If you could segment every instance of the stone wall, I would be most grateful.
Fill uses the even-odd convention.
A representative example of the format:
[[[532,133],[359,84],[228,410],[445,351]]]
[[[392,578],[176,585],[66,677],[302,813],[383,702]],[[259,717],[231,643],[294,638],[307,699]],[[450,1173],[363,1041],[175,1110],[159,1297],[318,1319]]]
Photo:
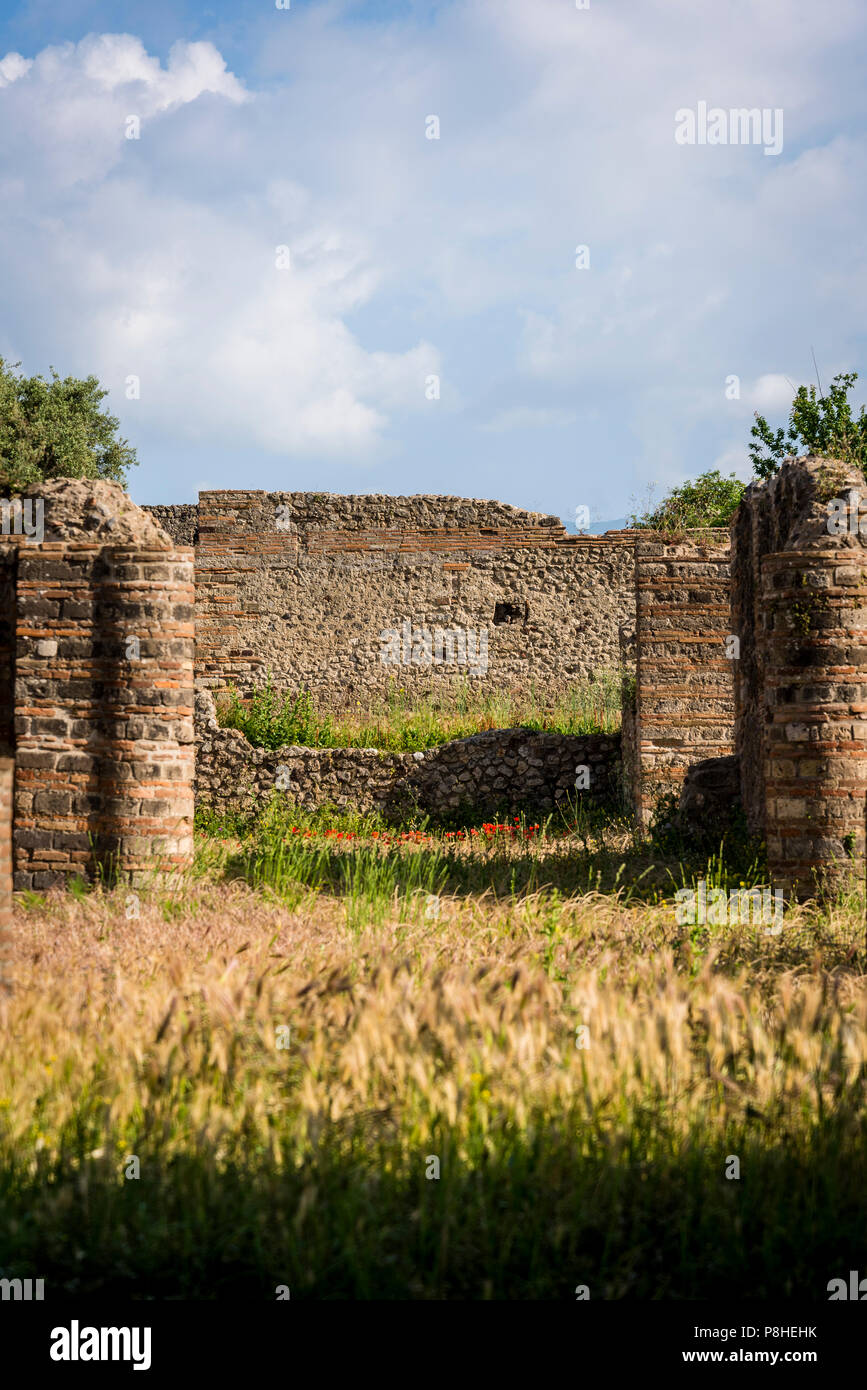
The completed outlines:
[[[153,517],[159,527],[169,536],[176,546],[193,547],[198,543],[198,504],[186,504],[156,505],[147,506],[141,509]]]
[[[329,805],[366,812],[376,811],[392,819],[416,810],[439,817],[466,811],[478,815],[550,810],[578,797],[595,804],[616,798],[620,787],[619,736],[570,736],[519,729],[487,731],[422,752],[392,753],[369,749],[253,748],[240,731],[219,728],[208,692],[197,693],[198,745],[195,804],[200,808],[247,813],[262,805],[278,785],[292,804],[310,810]],[[577,768],[588,768],[588,789],[575,792]]]
[[[270,674],[279,687],[308,687],[322,706],[375,705],[398,687],[416,696],[469,686],[479,690],[565,694],[575,682],[619,663],[618,627],[634,613],[632,535],[569,536],[557,517],[526,512],[503,504],[446,497],[399,497],[219,491],[200,494],[196,534],[197,686],[219,690],[234,682],[246,695]],[[151,508],[175,537],[192,535],[191,508]]]
[[[649,535],[635,540],[636,624],[636,690],[633,710],[627,709],[627,735],[634,745],[632,783],[637,822],[647,826],[660,796],[678,792],[691,763],[732,753],[734,742],[734,700],[732,662],[725,655],[725,639],[731,632],[730,595],[730,552],[725,532],[717,531],[678,539]]]

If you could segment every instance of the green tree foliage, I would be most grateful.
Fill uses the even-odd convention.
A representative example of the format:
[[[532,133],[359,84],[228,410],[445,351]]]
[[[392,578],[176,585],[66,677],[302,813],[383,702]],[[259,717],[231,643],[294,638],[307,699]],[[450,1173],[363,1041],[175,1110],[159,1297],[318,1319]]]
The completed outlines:
[[[695,528],[728,527],[746,487],[733,473],[724,478],[718,470],[709,470],[693,481],[689,481],[674,489],[655,507],[648,507],[645,511],[630,518],[630,524],[636,528],[675,532]]]
[[[833,380],[828,394],[824,397],[814,386],[798,388],[792,403],[787,431],[781,427],[773,432],[765,418],[757,414],[750,434],[757,442],[748,447],[756,476],[765,480],[777,472],[784,458],[791,455],[811,454],[842,459],[867,472],[867,413],[863,405],[857,418],[853,417],[848,395],[857,379],[858,373],[839,373]]]
[[[27,378],[15,372],[20,363],[8,364],[0,356],[0,491],[9,495],[46,480],[62,477],[108,479],[126,485],[127,468],[136,464],[135,450],[124,440],[116,437],[119,420],[99,407],[107,392],[93,375],[85,379],[60,378],[52,367],[50,382],[39,376]]]

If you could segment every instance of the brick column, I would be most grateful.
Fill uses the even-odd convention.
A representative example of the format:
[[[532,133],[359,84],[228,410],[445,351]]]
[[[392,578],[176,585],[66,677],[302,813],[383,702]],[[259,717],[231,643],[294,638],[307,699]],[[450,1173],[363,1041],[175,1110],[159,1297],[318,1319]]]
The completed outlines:
[[[103,721],[99,776],[101,797],[100,862],[115,865],[120,877],[133,882],[161,864],[166,870],[188,864],[193,850],[194,714],[193,670],[194,654],[194,582],[192,552],[107,548],[103,551],[96,609],[97,650],[104,664]]]
[[[828,549],[766,554],[761,564],[761,605],[757,641],[764,680],[764,764],[768,861],[774,885],[802,898],[830,886],[854,868],[863,875],[865,844],[865,794],[867,790],[867,555],[859,549]]]
[[[635,561],[637,669],[635,711],[635,801],[637,821],[645,826],[650,822],[657,798],[666,793],[678,793],[689,765],[702,760],[732,754],[734,737],[734,701],[732,661],[726,657],[725,639],[731,632],[730,585],[730,552],[726,533],[717,531],[702,539],[668,540],[658,534],[636,539]]]
[[[75,873],[92,874],[97,870],[133,882],[150,871],[184,864],[192,853],[193,775],[193,567],[191,551],[111,547],[85,542],[46,542],[36,551],[19,551],[15,728],[17,765],[14,847],[16,887],[42,889]]]
[[[17,545],[0,539],[0,751],[14,748],[14,684],[15,662],[16,593],[16,584],[18,553]]]

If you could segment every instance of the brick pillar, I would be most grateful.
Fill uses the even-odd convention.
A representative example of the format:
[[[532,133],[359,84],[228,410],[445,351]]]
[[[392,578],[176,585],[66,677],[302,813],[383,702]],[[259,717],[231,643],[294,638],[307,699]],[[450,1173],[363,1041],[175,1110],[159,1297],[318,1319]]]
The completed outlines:
[[[193,724],[193,568],[191,551],[104,547],[96,543],[57,541],[19,550],[15,719],[17,765],[14,840],[16,887],[45,888],[75,873],[92,875],[97,867],[131,881],[156,868],[184,864],[192,849]]]
[[[808,896],[854,869],[863,874],[865,846],[865,793],[867,789],[867,556],[861,549],[786,551],[764,556],[761,567],[761,604],[757,640],[764,679],[764,761],[768,860],[774,885],[795,896]]]
[[[96,607],[97,647],[105,672],[103,689],[104,733],[101,743],[99,779],[102,802],[100,862],[115,865],[121,878],[133,882],[153,871],[158,860],[166,870],[188,864],[193,851],[194,716],[194,581],[192,552],[108,548],[103,552]]]
[[[730,586],[730,552],[727,535],[719,530],[677,541],[653,533],[636,539],[635,555],[637,664],[634,738],[636,765],[634,783],[637,822],[648,825],[659,796],[679,792],[689,765],[708,758],[730,755],[734,748],[734,703],[732,661],[726,657],[725,639],[731,633]]]
[[[14,691],[16,604],[16,586],[18,547],[13,543],[0,541],[0,752],[14,747]]]

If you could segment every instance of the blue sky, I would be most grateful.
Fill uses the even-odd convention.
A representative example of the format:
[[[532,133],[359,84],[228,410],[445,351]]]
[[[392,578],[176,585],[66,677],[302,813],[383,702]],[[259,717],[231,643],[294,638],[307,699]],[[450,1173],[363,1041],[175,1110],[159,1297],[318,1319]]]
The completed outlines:
[[[867,13],[858,0],[766,0],[710,8],[687,0],[589,0],[447,0],[429,4],[293,0],[287,11],[268,3],[0,3],[0,354],[34,372],[99,376],[141,462],[129,483],[138,502],[193,500],[200,486],[488,496],[570,519],[581,505],[597,520],[623,517],[654,483],[656,494],[712,466],[748,477],[747,442],[755,409],[782,424],[795,384],[813,379],[812,349],[824,381],[865,364],[865,32]],[[768,156],[761,144],[678,144],[675,112],[708,107],[783,111],[783,149]],[[430,115],[439,119],[439,139],[426,139]]]

